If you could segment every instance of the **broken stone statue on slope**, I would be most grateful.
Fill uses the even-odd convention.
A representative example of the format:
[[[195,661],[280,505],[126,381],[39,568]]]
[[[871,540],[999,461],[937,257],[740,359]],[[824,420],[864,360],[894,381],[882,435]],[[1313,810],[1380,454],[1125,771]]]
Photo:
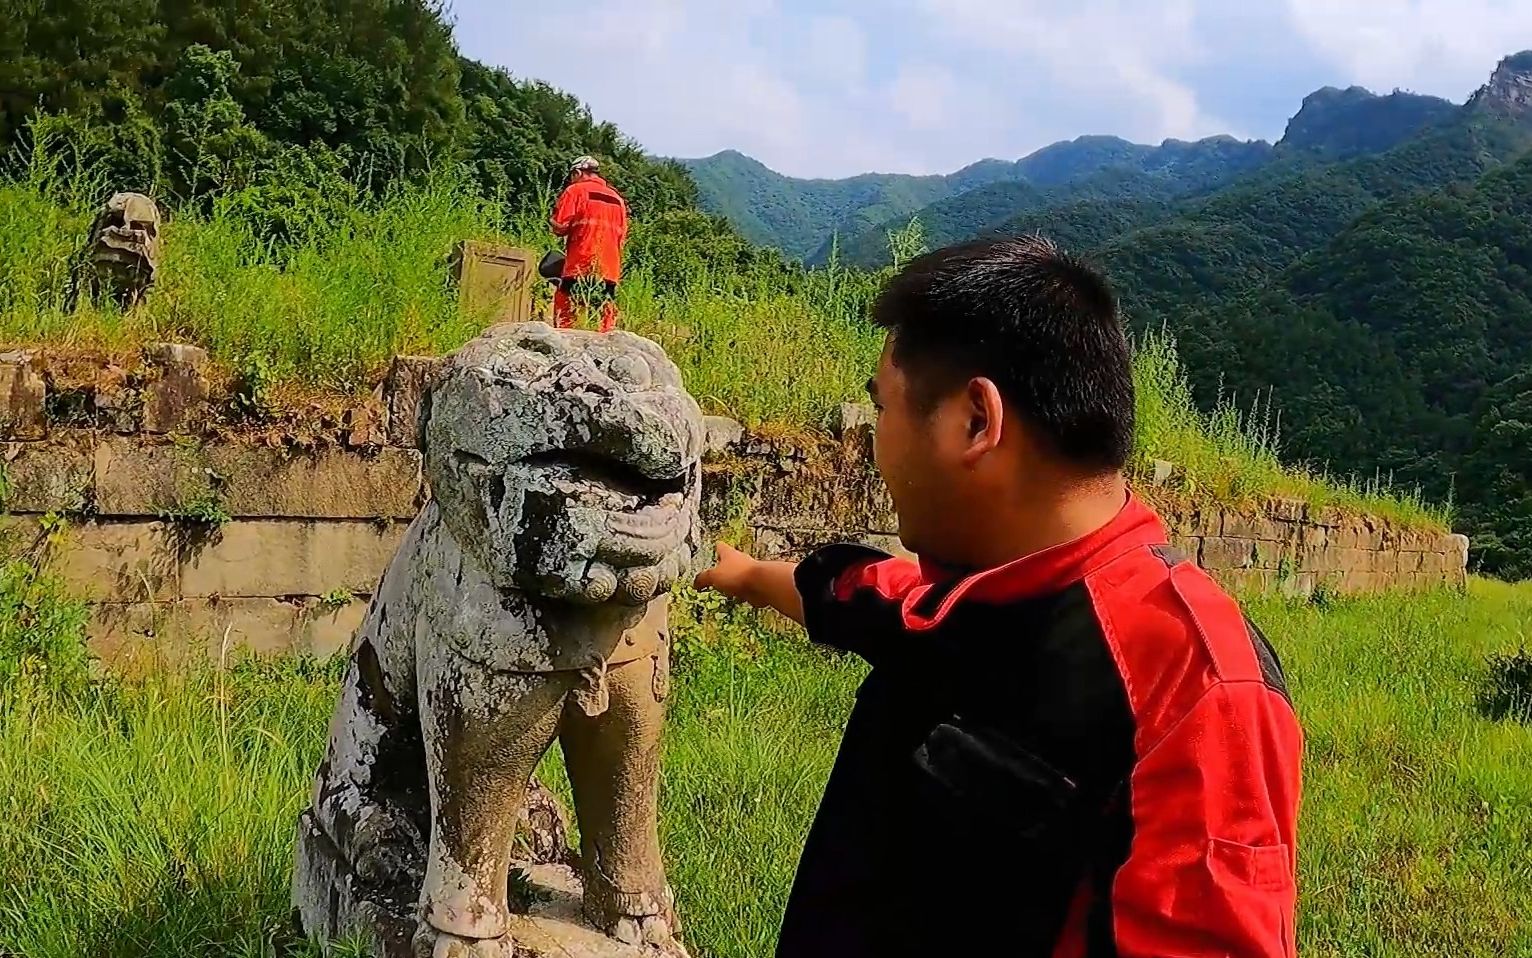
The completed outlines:
[[[658,747],[669,680],[667,594],[698,549],[703,424],[699,408],[682,387],[678,370],[654,343],[624,331],[603,335],[527,323],[494,327],[453,355],[422,401],[425,466],[433,497],[414,521],[381,581],[355,640],[309,807],[299,819],[293,893],[296,914],[306,933],[324,941],[359,934],[387,958],[439,958],[552,954],[683,955],[657,837]],[[560,741],[575,798],[585,929],[576,929],[578,914],[538,922],[507,895],[511,874],[530,857],[515,847],[518,820],[525,819],[532,773],[556,737]],[[557,821],[544,814],[541,846],[559,846]],[[577,947],[559,938],[565,934],[587,935]]]
[[[155,200],[141,193],[121,192],[113,195],[97,216],[92,226],[85,251],[85,280],[93,297],[107,296],[124,309],[136,304],[154,284],[159,261],[161,216]]]

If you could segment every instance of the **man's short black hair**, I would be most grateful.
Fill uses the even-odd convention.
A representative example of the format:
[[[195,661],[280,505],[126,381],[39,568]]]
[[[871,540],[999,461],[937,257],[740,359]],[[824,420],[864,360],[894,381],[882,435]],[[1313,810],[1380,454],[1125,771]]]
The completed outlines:
[[[891,334],[894,363],[907,375],[917,402],[930,409],[942,395],[976,377],[989,378],[1029,427],[1061,457],[1083,467],[1114,471],[1126,465],[1132,449],[1135,405],[1130,348],[1121,325],[1115,293],[1103,275],[1040,236],[981,239],[916,257],[889,280],[872,308],[872,320]]]

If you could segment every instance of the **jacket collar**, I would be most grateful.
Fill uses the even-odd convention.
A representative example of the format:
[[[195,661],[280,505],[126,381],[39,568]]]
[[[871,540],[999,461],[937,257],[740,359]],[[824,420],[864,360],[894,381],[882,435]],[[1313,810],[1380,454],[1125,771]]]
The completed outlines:
[[[924,560],[920,562],[921,584],[904,596],[902,611],[906,627],[917,630],[935,628],[959,603],[1004,604],[1059,591],[1135,548],[1168,542],[1166,531],[1159,517],[1130,491],[1124,506],[1112,520],[1092,533],[993,568],[967,575],[954,584],[952,573]],[[932,591],[948,585],[948,590],[935,610],[921,611]]]

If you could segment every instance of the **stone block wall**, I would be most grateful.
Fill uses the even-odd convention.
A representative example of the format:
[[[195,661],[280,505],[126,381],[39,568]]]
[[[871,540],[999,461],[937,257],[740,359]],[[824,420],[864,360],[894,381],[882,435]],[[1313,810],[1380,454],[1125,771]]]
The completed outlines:
[[[0,354],[0,472],[4,473],[5,547],[52,565],[72,592],[91,603],[90,642],[105,659],[124,660],[152,652],[173,659],[189,653],[220,655],[237,647],[262,652],[297,651],[326,655],[345,648],[365,612],[367,599],[426,495],[417,443],[417,407],[437,360],[400,357],[377,390],[345,410],[310,410],[272,428],[243,423],[219,392],[200,349],[167,345],[147,348],[141,368],[98,370],[80,384],[32,353]]]
[[[72,589],[92,604],[91,643],[107,659],[127,659],[149,651],[170,657],[245,649],[328,654],[345,647],[363,615],[371,591],[426,496],[418,448],[418,405],[439,361],[400,357],[375,392],[347,410],[276,430],[245,428],[229,421],[200,351],[156,346],[144,367],[91,386],[64,386],[33,353],[0,354],[0,432],[7,545],[51,562]],[[874,469],[870,452],[871,419],[860,406],[843,409],[833,435],[761,436],[724,419],[709,418],[703,513],[714,532],[750,542],[763,557],[791,557],[831,541],[861,541],[900,552],[892,504]],[[1463,585],[1468,540],[1337,513],[1312,514],[1302,503],[1274,502],[1253,510],[1182,504],[1149,489],[1179,547],[1232,588],[1308,594],[1322,588],[1342,592]]]
[[[1336,510],[1311,510],[1305,502],[1281,500],[1240,507],[1182,501],[1151,478],[1136,490],[1162,514],[1172,543],[1235,592],[1273,592],[1307,597],[1318,591],[1347,594],[1399,589],[1460,588],[1466,583],[1468,539],[1445,531],[1402,528],[1373,517],[1352,515]],[[861,541],[895,553],[901,552],[893,507],[871,461],[871,422],[861,406],[848,406],[838,415],[833,438],[807,436],[794,440],[743,436],[709,466],[706,511],[717,527],[733,526],[765,557],[791,557],[830,541]],[[1174,472],[1167,463],[1154,471],[1161,483]]]

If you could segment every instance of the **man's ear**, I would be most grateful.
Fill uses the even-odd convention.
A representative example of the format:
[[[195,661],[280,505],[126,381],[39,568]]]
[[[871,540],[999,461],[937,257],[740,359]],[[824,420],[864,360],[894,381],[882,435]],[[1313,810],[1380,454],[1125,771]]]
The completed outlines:
[[[979,376],[969,381],[965,393],[968,421],[968,443],[963,456],[965,464],[971,465],[1000,445],[1004,426],[1004,404],[998,388],[993,381]]]

